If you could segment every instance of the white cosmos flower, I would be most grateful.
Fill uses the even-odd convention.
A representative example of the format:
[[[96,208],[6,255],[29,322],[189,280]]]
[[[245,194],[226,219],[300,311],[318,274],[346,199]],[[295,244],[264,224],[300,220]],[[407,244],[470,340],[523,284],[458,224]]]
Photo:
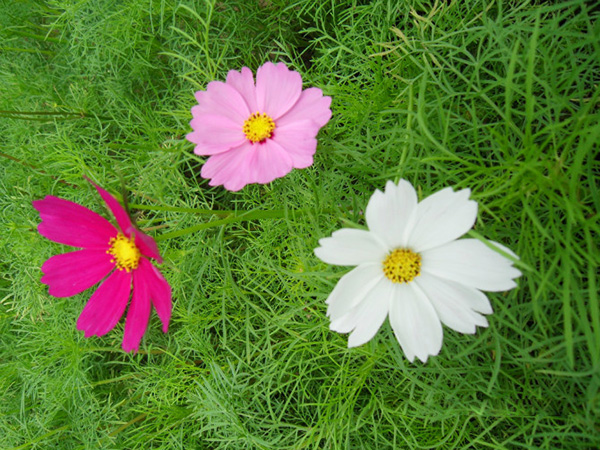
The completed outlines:
[[[374,336],[388,315],[395,335],[410,362],[416,357],[425,362],[429,355],[437,355],[441,349],[443,334],[441,323],[461,333],[475,333],[476,326],[486,327],[488,323],[483,314],[493,313],[490,303],[483,291],[505,291],[517,286],[513,279],[522,275],[508,259],[476,239],[458,239],[474,225],[477,213],[477,203],[469,199],[470,189],[455,192],[450,188],[446,188],[418,202],[416,192],[409,182],[402,180],[396,185],[388,180],[384,192],[376,190],[370,199],[366,209],[366,220],[369,230],[349,229],[345,228],[334,232],[331,237],[321,239],[314,254],[329,265],[358,266],[342,277],[327,299],[327,315],[331,318],[330,330],[342,333],[350,333],[347,346],[354,347],[366,343]],[[494,246],[517,258],[509,249],[492,241]]]

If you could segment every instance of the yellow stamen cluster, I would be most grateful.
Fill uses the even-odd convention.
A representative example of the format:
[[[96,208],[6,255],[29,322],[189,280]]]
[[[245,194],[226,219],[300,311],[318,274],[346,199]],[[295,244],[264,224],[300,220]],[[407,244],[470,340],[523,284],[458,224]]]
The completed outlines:
[[[125,270],[128,272],[138,267],[139,261],[141,254],[134,242],[134,239],[129,239],[119,232],[116,237],[110,239],[109,243],[110,247],[106,252],[114,257],[111,260],[119,270]]]
[[[407,283],[411,281],[416,277],[420,275],[421,263],[421,256],[418,254],[408,249],[398,248],[390,253],[383,262],[383,272],[388,279],[395,283]]]
[[[254,112],[249,118],[244,121],[243,131],[247,138],[254,143],[257,143],[271,137],[275,127],[275,122],[270,116],[265,113]]]

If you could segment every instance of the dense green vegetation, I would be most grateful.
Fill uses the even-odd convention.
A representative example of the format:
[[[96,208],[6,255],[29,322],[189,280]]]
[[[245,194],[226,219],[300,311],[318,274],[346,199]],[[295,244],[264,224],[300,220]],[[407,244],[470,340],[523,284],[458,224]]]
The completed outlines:
[[[0,2],[0,396],[0,448],[5,449],[521,449],[600,449],[600,310],[598,299],[600,88],[600,13],[583,0],[559,2],[516,1],[332,0],[197,1],[24,0]],[[325,265],[312,254],[318,239],[347,224],[364,225],[363,211],[373,190],[401,177],[412,181],[422,198],[446,186],[471,189],[480,211],[474,233],[503,243],[520,255],[518,289],[488,295],[494,308],[489,327],[467,336],[445,328],[442,351],[426,363],[407,363],[387,322],[370,343],[348,350],[346,336],[329,331],[324,300],[346,269]],[[50,194],[72,200],[109,217],[84,173],[118,195],[125,189],[137,224],[157,239],[165,262],[161,269],[173,288],[174,308],[169,334],[162,334],[155,312],[138,354],[122,352],[123,321],[105,337],[85,339],[74,325],[92,289],[72,298],[52,298],[40,280],[43,261],[68,249],[45,239],[35,231],[40,218],[30,202]],[[266,61],[283,61],[301,73],[306,87],[317,86],[332,98],[332,119],[321,131],[314,165],[265,185],[251,185],[234,194],[199,177],[204,158],[192,154],[193,145],[185,140],[195,91],[245,65],[254,70]],[[210,224],[225,217],[220,211],[277,211],[277,217]],[[205,229],[177,236],[175,232],[206,223]]]

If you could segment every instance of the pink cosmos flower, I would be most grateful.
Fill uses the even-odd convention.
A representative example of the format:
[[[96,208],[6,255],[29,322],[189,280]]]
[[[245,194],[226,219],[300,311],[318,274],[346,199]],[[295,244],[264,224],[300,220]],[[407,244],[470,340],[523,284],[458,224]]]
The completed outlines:
[[[210,186],[223,185],[227,190],[236,191],[251,183],[267,183],[285,175],[295,168],[306,168],[312,164],[317,145],[316,134],[331,118],[331,97],[324,97],[320,89],[312,87],[302,91],[302,80],[299,73],[288,69],[284,63],[275,64],[268,62],[257,70],[255,85],[251,70],[244,66],[240,72],[233,70],[228,72],[226,82],[214,81],[208,84],[206,90],[194,93],[199,104],[191,109],[193,117],[190,123],[193,131],[185,137],[196,145],[194,151],[198,155],[210,156],[201,171],[202,177],[211,179]]]
[[[156,244],[152,238],[134,227],[126,211],[112,195],[88,179],[95,187],[115,217],[118,228],[96,213],[76,203],[52,196],[47,196],[42,200],[33,201],[34,208],[38,210],[42,221],[37,228],[40,234],[53,241],[84,249],[53,256],[42,265],[43,276],[40,281],[49,286],[49,294],[58,297],[68,297],[78,294],[105,279],[88,301],[77,322],[77,329],[85,332],[85,337],[104,335],[113,329],[124,313],[132,292],[130,304],[126,319],[122,347],[126,352],[137,351],[142,337],[147,327],[152,303],[163,325],[163,332],[167,333],[171,312],[171,288],[159,271],[154,267],[149,258],[163,263]]]

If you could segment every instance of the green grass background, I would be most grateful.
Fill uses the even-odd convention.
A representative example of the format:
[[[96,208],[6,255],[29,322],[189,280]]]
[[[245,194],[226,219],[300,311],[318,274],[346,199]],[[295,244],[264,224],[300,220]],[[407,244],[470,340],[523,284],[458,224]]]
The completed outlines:
[[[597,280],[599,259],[600,13],[592,2],[372,0],[226,0],[6,0],[0,1],[0,410],[0,449],[600,449],[600,315]],[[469,188],[481,207],[474,232],[507,245],[520,255],[518,289],[489,295],[495,311],[487,328],[466,336],[445,328],[443,350],[425,364],[406,362],[387,322],[369,344],[348,350],[346,336],[328,331],[324,300],[346,268],[326,266],[312,254],[318,239],[349,223],[364,224],[362,212],[373,190],[401,177],[412,181],[422,198],[446,186]],[[137,223],[158,239],[165,262],[161,268],[174,290],[174,309],[169,333],[163,336],[155,312],[138,355],[125,354],[120,347],[124,322],[104,337],[85,339],[74,325],[91,291],[64,300],[49,296],[39,268],[48,257],[69,250],[38,235],[39,217],[30,202],[52,193],[106,214],[105,207],[81,174],[88,175],[116,194],[125,184]],[[198,175],[203,161],[185,140],[195,91],[245,65],[254,70],[266,61],[283,61],[302,74],[306,86],[316,86],[332,97],[333,119],[322,129],[314,165],[266,185],[251,185],[236,194],[211,186]],[[218,211],[278,211],[279,217],[240,221],[170,238],[168,234],[224,218]],[[216,213],[186,213],[184,208],[211,209]]]

